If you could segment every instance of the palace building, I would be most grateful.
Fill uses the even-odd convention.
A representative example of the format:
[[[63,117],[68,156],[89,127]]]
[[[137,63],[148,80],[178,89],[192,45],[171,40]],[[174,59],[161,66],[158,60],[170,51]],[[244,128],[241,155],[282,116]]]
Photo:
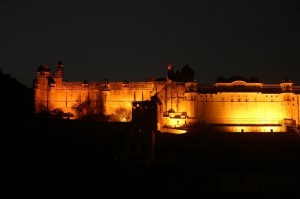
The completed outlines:
[[[180,72],[174,72],[174,67],[171,63],[167,67],[167,78],[152,79],[144,82],[129,82],[127,81],[113,82],[106,80],[95,82],[68,82],[63,80],[64,65],[60,60],[57,65],[56,71],[51,72],[49,67],[46,65],[39,66],[36,72],[36,78],[34,82],[35,108],[35,113],[47,112],[54,114],[58,114],[71,119],[81,119],[90,117],[101,120],[128,122],[132,120],[132,111],[140,104],[135,102],[149,101],[155,96],[158,100],[157,107],[157,130],[161,132],[180,132],[180,129],[187,129],[193,126],[203,124],[214,126],[215,129],[228,132],[285,132],[295,129],[299,126],[299,114],[300,86],[294,86],[291,80],[286,78],[277,84],[265,84],[253,77],[248,79],[243,77],[218,78],[214,84],[201,84],[196,82],[193,70],[188,66],[184,66]],[[144,105],[143,108],[151,108]]]

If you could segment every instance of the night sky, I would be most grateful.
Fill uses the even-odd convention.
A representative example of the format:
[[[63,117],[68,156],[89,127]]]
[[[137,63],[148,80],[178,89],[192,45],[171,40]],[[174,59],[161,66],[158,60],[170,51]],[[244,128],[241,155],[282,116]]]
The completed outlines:
[[[101,81],[106,78],[111,81],[142,81],[150,77],[165,77],[167,64],[173,62],[176,70],[188,65],[196,72],[196,78],[199,83],[213,83],[221,75],[227,78],[234,75],[240,75],[248,78],[254,76],[265,83],[278,83],[287,76],[297,85],[300,85],[300,34],[299,30],[300,8],[299,0],[265,1],[236,1],[228,0],[224,1],[178,0],[119,0],[93,1],[87,0],[81,1],[31,0],[0,0],[0,67],[4,73],[8,73],[24,84],[30,87],[34,78],[37,67],[43,64],[50,66],[53,72],[59,59],[65,64],[65,80],[72,81]]]

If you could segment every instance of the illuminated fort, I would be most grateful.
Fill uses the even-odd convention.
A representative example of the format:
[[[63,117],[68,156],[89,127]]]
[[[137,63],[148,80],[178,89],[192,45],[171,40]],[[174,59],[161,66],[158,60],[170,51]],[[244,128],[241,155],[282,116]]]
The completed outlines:
[[[299,106],[300,86],[294,86],[291,80],[285,79],[277,84],[265,84],[259,81],[255,78],[232,77],[227,79],[222,77],[218,78],[214,84],[200,84],[196,82],[194,73],[190,67],[186,66],[182,68],[180,72],[174,72],[174,67],[171,63],[167,66],[168,74],[166,78],[154,79],[142,82],[130,82],[126,81],[112,82],[105,80],[97,82],[68,82],[63,80],[63,64],[59,61],[55,72],[51,72],[49,67],[45,65],[38,67],[34,84],[35,102],[35,112],[40,113],[46,111],[55,114],[61,113],[62,115],[71,119],[80,119],[90,116],[90,117],[113,121],[131,122],[133,106],[139,104],[132,102],[149,101],[154,95],[159,99],[157,105],[157,130],[162,132],[173,129],[186,129],[198,124],[206,124],[214,126],[218,130],[230,132],[285,132],[291,129],[297,129],[299,122]]]

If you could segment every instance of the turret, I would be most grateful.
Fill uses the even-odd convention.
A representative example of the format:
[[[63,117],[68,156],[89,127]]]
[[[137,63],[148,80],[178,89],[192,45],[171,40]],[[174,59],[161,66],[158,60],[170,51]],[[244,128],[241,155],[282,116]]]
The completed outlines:
[[[40,66],[39,66],[36,72],[36,78],[34,82],[34,87],[35,105],[35,111],[36,113],[44,111],[48,108],[48,89],[49,83],[48,79],[53,77],[51,75],[50,68],[46,65],[42,65]]]
[[[39,78],[46,78],[50,76],[51,75],[50,70],[50,68],[46,65],[45,64],[40,66],[39,66],[36,73],[36,77]]]
[[[197,92],[198,83],[195,81],[193,82],[186,82],[185,85],[185,95],[186,107],[187,117],[191,117],[192,118],[196,117],[196,116]]]
[[[61,76],[62,78],[63,76],[63,68],[64,66],[62,62],[61,63],[61,59],[57,64],[57,74]]]
[[[108,103],[108,99],[110,96],[110,84],[108,80],[106,79],[104,79],[100,84],[101,96],[102,102],[103,100],[103,111],[104,115],[108,115],[109,114],[108,110],[108,106],[107,101]]]
[[[53,77],[55,82],[57,86],[61,86],[62,85],[63,77],[63,69],[64,65],[60,59],[57,64],[56,72],[53,73]]]
[[[288,128],[291,127],[295,127],[298,122],[298,111],[294,111],[296,110],[293,108],[295,104],[295,96],[293,92],[292,94],[292,87],[293,83],[292,82],[289,78],[285,78],[280,84],[282,91],[282,96],[283,100],[282,104],[283,110],[282,115],[283,113],[283,125],[287,128],[286,130],[288,131]]]
[[[173,63],[169,63],[167,67],[167,80],[170,80],[174,78],[174,67]]]
[[[35,87],[37,88],[46,89],[48,86],[48,78],[52,76],[51,75],[50,68],[46,65],[42,65],[38,67],[36,74],[36,78]]]

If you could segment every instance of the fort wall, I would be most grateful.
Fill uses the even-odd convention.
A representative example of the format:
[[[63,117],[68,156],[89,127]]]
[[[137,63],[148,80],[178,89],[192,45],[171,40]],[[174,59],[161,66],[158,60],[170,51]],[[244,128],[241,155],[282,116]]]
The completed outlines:
[[[148,101],[155,94],[161,103],[159,110],[158,121],[159,126],[165,128],[187,128],[191,125],[196,124],[208,124],[213,125],[218,129],[222,129],[226,131],[249,132],[281,132],[287,130],[286,126],[298,127],[300,111],[299,111],[300,87],[293,86],[291,81],[286,81],[279,84],[265,84],[258,82],[249,82],[239,79],[227,82],[217,82],[211,85],[198,85],[196,81],[184,82],[173,81],[167,78],[159,81],[135,82],[110,82],[106,80],[101,82],[64,82],[63,77],[62,64],[55,73],[51,73],[47,66],[42,66],[38,69],[34,86],[35,100],[35,112],[51,111],[58,110],[73,115],[72,119],[77,119],[85,115],[99,114],[116,121],[120,121],[127,122],[131,121],[132,109],[132,102],[137,101]]]

